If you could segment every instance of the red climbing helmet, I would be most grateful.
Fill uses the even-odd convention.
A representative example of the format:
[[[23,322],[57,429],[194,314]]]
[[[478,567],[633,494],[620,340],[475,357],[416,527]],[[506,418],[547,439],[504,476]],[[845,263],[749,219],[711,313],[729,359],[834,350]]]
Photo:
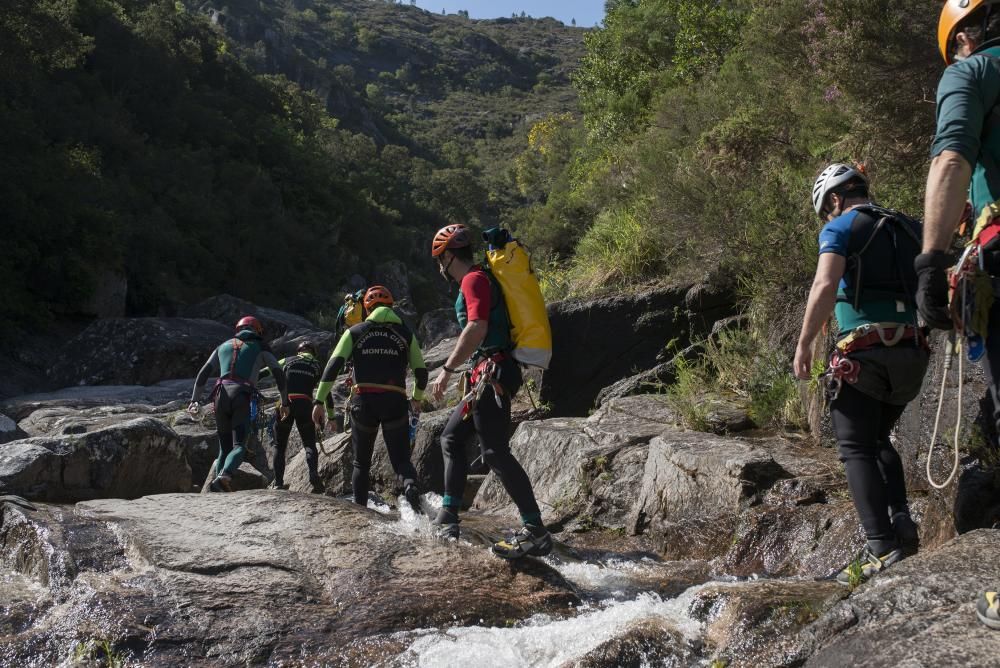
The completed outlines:
[[[471,237],[467,227],[461,224],[453,224],[441,228],[435,235],[432,244],[432,257],[439,257],[445,250],[471,246]]]
[[[237,323],[235,329],[238,332],[244,329],[251,328],[259,335],[263,335],[263,327],[259,320],[252,316],[243,316]]]
[[[394,302],[392,294],[386,287],[379,285],[375,285],[368,289],[363,298],[363,305],[366,311],[370,313],[376,306],[382,305],[391,307]]]

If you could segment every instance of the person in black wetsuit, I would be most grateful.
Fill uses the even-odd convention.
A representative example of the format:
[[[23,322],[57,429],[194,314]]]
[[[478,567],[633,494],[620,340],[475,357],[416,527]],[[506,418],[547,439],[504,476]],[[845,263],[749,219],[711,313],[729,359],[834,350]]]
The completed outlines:
[[[918,528],[910,516],[902,462],[891,441],[891,433],[907,404],[919,395],[929,358],[924,332],[918,327],[915,295],[918,281],[912,265],[920,250],[922,230],[918,222],[902,214],[875,205],[870,199],[867,179],[854,167],[837,163],[822,171],[813,188],[813,208],[825,224],[819,235],[819,259],[794,360],[795,376],[806,381],[812,377],[812,344],[832,312],[841,331],[828,374],[833,384],[828,392],[832,420],[840,458],[844,462],[849,490],[868,541],[861,554],[838,574],[837,580],[848,585],[856,577],[867,579],[918,550]]]
[[[441,509],[436,519],[439,538],[459,538],[459,513],[464,492],[468,466],[465,455],[465,443],[474,435],[478,437],[484,462],[495,472],[520,512],[523,527],[509,538],[493,544],[493,552],[502,558],[515,559],[526,555],[543,556],[552,550],[552,539],[542,520],[529,477],[512,453],[510,447],[511,402],[523,383],[520,367],[510,352],[512,345],[509,320],[503,294],[495,279],[473,260],[471,235],[464,225],[449,225],[437,232],[432,243],[432,256],[436,258],[442,275],[460,285],[455,307],[457,318],[462,331],[454,349],[430,389],[435,399],[441,399],[456,368],[472,358],[472,369],[469,379],[473,387],[485,383],[477,400],[460,403],[452,413],[441,437],[445,468],[445,493]]]
[[[212,392],[220,450],[216,466],[217,477],[208,485],[211,492],[231,492],[231,478],[243,461],[246,443],[250,430],[251,403],[254,399],[258,375],[262,367],[267,366],[275,378],[281,398],[280,414],[285,417],[290,409],[285,384],[285,375],[270,349],[262,339],[263,327],[255,317],[247,316],[237,322],[235,336],[222,344],[215,350],[200,370],[193,389],[189,411],[194,413],[201,409],[199,404],[205,383],[213,373],[219,373],[218,380]]]
[[[304,449],[312,492],[321,493],[326,491],[318,473],[317,432],[316,426],[312,420],[312,398],[315,388],[321,377],[322,367],[316,357],[316,348],[311,342],[305,341],[298,345],[297,355],[278,361],[286,376],[287,390],[290,406],[290,414],[286,418],[277,420],[275,424],[275,458],[273,464],[275,475],[274,484],[277,489],[287,489],[284,480],[287,446],[293,425],[298,429]],[[327,406],[332,408],[332,397],[328,397]]]
[[[420,493],[418,475],[410,459],[408,424],[409,410],[418,411],[429,378],[417,339],[391,308],[393,301],[391,293],[384,286],[373,286],[364,295],[364,308],[369,315],[365,321],[348,329],[341,338],[326,366],[314,399],[313,420],[320,425],[326,416],[328,422],[333,419],[332,409],[328,406],[325,416],[323,405],[330,393],[337,376],[349,360],[353,360],[354,386],[350,405],[354,459],[352,482],[354,500],[358,505],[368,504],[369,474],[375,441],[380,424],[393,469],[402,482],[406,499],[416,512],[420,512]],[[411,401],[407,403],[406,372],[408,367],[414,371],[415,384]]]

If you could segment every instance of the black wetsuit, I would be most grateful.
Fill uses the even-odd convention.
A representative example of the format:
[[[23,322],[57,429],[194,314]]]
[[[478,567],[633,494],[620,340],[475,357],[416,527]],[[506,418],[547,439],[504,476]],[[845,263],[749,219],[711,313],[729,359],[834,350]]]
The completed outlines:
[[[275,484],[280,487],[284,484],[284,476],[287,446],[293,425],[298,429],[304,447],[310,482],[316,484],[319,480],[316,426],[312,420],[312,396],[321,374],[320,362],[311,354],[303,353],[280,361],[286,376],[289,401],[291,405],[289,416],[283,420],[277,420],[275,427],[276,450],[273,465],[275,476]]]
[[[352,440],[354,463],[352,482],[354,501],[360,505],[367,505],[370,485],[369,475],[375,442],[380,425],[392,466],[403,488],[418,484],[418,475],[410,459],[408,431],[408,405],[405,380],[408,367],[413,370],[415,380],[414,399],[421,399],[429,377],[416,338],[391,309],[383,306],[375,309],[366,321],[347,330],[341,338],[325,369],[314,402],[319,403],[328,397],[334,381],[349,359],[353,360],[354,394],[351,400]],[[328,407],[328,417],[333,417]]]
[[[445,469],[445,493],[443,505],[457,515],[463,498],[468,467],[464,446],[473,435],[477,435],[484,462],[494,471],[518,508],[524,524],[542,526],[541,516],[529,477],[510,450],[511,401],[521,387],[522,377],[520,367],[510,354],[509,322],[500,288],[477,266],[462,279],[456,305],[459,324],[463,329],[469,320],[487,320],[488,328],[483,344],[474,357],[477,366],[492,357],[498,360],[499,375],[495,378],[504,390],[498,406],[493,386],[489,384],[469,411],[465,405],[459,405],[452,413],[441,437]]]

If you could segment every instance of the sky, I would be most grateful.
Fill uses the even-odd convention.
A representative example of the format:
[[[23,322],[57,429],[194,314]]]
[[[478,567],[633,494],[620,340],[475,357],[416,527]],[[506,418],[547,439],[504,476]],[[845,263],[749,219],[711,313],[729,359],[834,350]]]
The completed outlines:
[[[451,15],[460,10],[468,10],[470,18],[487,18],[510,17],[513,12],[520,15],[521,11],[536,18],[551,16],[569,25],[574,17],[579,27],[591,27],[604,19],[604,0],[417,0],[416,5],[439,14],[443,8]]]

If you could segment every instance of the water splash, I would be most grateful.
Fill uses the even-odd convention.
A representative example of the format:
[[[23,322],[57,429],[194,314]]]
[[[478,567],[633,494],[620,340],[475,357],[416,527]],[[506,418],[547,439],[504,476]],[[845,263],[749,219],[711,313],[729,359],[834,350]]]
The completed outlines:
[[[503,667],[522,665],[555,667],[579,659],[602,644],[621,635],[636,625],[653,619],[674,628],[688,641],[697,641],[703,625],[688,614],[692,601],[702,587],[697,585],[675,599],[664,600],[655,594],[641,594],[631,601],[613,601],[581,607],[577,616],[566,619],[557,619],[547,615],[536,615],[512,628],[480,627],[476,626],[422,631],[400,658],[403,665],[424,668],[434,668],[461,665],[474,665],[478,668]]]

